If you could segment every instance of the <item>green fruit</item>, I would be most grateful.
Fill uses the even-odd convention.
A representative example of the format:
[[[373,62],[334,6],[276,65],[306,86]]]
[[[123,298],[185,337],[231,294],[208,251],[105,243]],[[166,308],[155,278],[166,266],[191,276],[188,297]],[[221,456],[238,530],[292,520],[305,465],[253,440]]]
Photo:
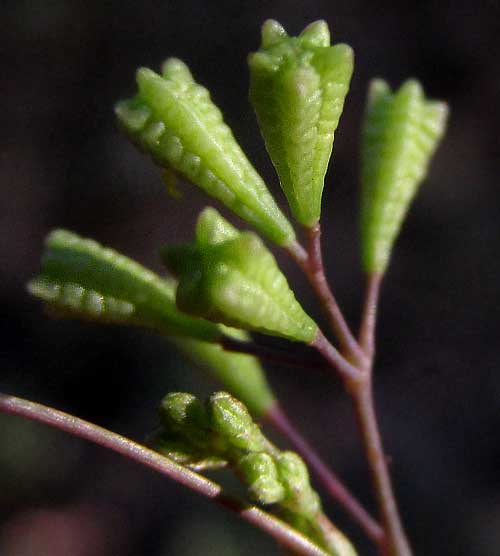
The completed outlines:
[[[42,259],[42,273],[28,285],[30,292],[44,301],[50,309],[63,316],[83,317],[104,322],[115,322],[133,324],[154,328],[168,334],[193,337],[204,341],[214,341],[221,337],[221,330],[212,323],[180,313],[175,304],[175,287],[171,281],[165,280],[128,258],[111,249],[104,247],[92,240],[86,239],[66,230],[55,230],[46,238],[46,246]]]
[[[129,135],[143,150],[151,154],[160,166],[173,169],[201,188],[208,194],[220,201],[253,226],[262,234],[278,244],[286,246],[293,242],[295,237],[292,227],[275,202],[262,179],[250,163],[235,139],[230,129],[224,122],[220,111],[211,100],[209,91],[195,82],[187,66],[180,60],[173,58],[164,63],[162,76],[145,67],[137,71],[138,94],[135,98],[117,103],[116,110],[118,120]]]
[[[351,48],[344,44],[330,45],[330,37],[327,24],[322,20],[311,24],[297,37],[289,37],[281,25],[277,21],[269,20],[264,23],[262,30],[262,45],[259,51],[249,56],[250,78],[250,99],[257,116],[266,147],[275,167],[294,216],[300,223],[308,227],[314,226],[320,218],[321,202],[325,176],[332,151],[335,131],[338,125],[353,70],[353,53]]]
[[[180,278],[176,298],[178,307],[183,311],[216,322],[235,327],[287,338],[293,341],[312,342],[316,336],[318,327],[300,306],[273,256],[257,235],[250,232],[241,232],[235,236],[232,231],[228,240],[215,242],[204,240],[178,247],[167,247],[162,252],[164,260],[170,270]],[[202,232],[197,228],[197,237],[204,237]],[[204,222],[203,215],[200,222]]]
[[[429,101],[425,98],[421,85],[415,80],[407,80],[397,92],[392,93],[386,82],[378,79],[371,82],[363,131],[361,154],[362,164],[361,229],[362,253],[362,264],[367,273],[384,273],[388,264],[392,248],[410,204],[427,172],[430,159],[444,133],[448,110],[447,105],[441,102]]]

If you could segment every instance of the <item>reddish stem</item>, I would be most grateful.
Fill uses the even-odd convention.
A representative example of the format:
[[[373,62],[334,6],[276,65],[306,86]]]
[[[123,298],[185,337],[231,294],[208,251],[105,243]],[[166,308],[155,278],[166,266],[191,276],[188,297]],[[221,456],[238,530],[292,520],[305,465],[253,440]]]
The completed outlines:
[[[385,537],[383,545],[383,554],[387,556],[412,556],[412,552],[406,537],[399,514],[387,465],[387,459],[384,453],[374,406],[371,382],[371,377],[367,375],[365,380],[359,382],[357,387],[351,390],[351,394],[356,411],[358,421],[364,444],[366,456],[369,466],[385,533]]]
[[[375,353],[375,344],[376,322],[382,275],[378,274],[371,274],[367,278],[365,301],[359,335],[359,342],[368,359],[367,363],[362,369],[362,380],[348,384],[348,389],[351,395],[355,408],[358,422],[363,439],[367,461],[369,465],[375,492],[385,532],[384,553],[388,556],[411,556],[412,552],[406,537],[399,514],[387,464],[374,405],[373,390],[372,384]]]
[[[326,280],[322,258],[320,239],[320,224],[308,230],[309,248],[306,254],[303,249],[289,248],[290,253],[301,267],[312,285],[319,299],[330,318],[331,324],[339,340],[341,347],[340,354],[320,332],[317,338],[312,344],[339,373],[353,401],[373,482],[378,505],[384,528],[384,540],[379,545],[384,556],[411,556],[411,550],[405,535],[397,508],[375,413],[372,390],[372,372],[375,350],[375,332],[377,308],[382,276],[376,274],[369,276],[359,338],[359,344],[353,337]]]
[[[302,247],[295,244],[287,250],[304,272],[320,301],[322,308],[325,312],[340,344],[341,350],[344,353],[351,359],[362,362],[365,358],[363,353],[355,338],[351,332],[326,278],[323,261],[321,246],[321,230],[320,225],[318,222],[314,227],[305,229],[309,240],[307,253]]]
[[[55,428],[109,449],[138,462],[158,472],[229,509],[246,521],[256,526],[271,536],[282,546],[298,555],[307,556],[328,556],[326,552],[283,521],[254,506],[250,506],[223,493],[222,488],[217,484],[177,464],[171,460],[131,440],[93,424],[55,409],[12,396],[0,394],[0,413],[23,417]]]
[[[293,425],[278,403],[276,402],[266,414],[265,419],[269,423],[288,440],[293,447],[304,459],[332,497],[344,508],[372,540],[379,544],[383,541],[384,534],[382,528],[368,513],[351,492],[343,485],[341,481],[328,466],[324,463],[319,455]]]
[[[364,306],[359,335],[359,344],[369,359],[373,360],[375,353],[375,331],[377,316],[378,303],[382,278],[382,274],[372,274],[367,277],[367,282]]]
[[[340,375],[343,380],[356,380],[360,374],[359,369],[349,362],[329,341],[319,329],[315,340],[308,345],[315,348],[318,352],[322,354],[325,359],[334,370]]]

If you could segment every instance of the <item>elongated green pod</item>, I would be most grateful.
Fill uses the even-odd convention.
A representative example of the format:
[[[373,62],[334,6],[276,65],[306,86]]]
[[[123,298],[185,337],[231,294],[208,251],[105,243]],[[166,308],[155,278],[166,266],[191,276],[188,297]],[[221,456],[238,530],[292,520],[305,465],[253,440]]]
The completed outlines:
[[[284,337],[294,341],[309,343],[315,339],[318,328],[312,319],[305,313],[292,292],[274,257],[265,246],[258,236],[250,232],[241,232],[236,236],[214,244],[204,242],[178,247],[166,247],[162,252],[163,258],[169,269],[180,278],[176,298],[178,307],[185,312],[238,328],[259,331],[267,334]]]
[[[253,452],[241,458],[238,462],[238,471],[243,477],[244,482],[248,485],[249,491],[252,497],[258,502],[262,504],[274,504],[279,502],[285,497],[285,490],[280,481],[275,461],[272,456],[263,452]]]
[[[207,341],[214,341],[221,337],[220,328],[210,322],[181,313],[175,305],[175,286],[171,281],[165,280],[137,263],[111,249],[104,247],[92,240],[86,239],[66,230],[55,230],[47,237],[42,262],[41,274],[28,285],[30,292],[41,299],[52,309],[64,316],[77,316],[105,322],[109,321],[147,326],[168,334],[192,337]]]
[[[346,44],[330,45],[330,35],[326,22],[318,21],[311,24],[297,37],[289,37],[281,25],[277,21],[267,20],[262,27],[262,44],[259,51],[249,56],[250,78],[250,99],[257,116],[266,147],[275,167],[293,214],[297,221],[308,227],[314,226],[320,218],[324,180],[333,147],[334,136],[343,108],[353,70],[353,50]]]
[[[446,103],[426,100],[420,83],[415,80],[407,80],[397,92],[392,93],[386,82],[376,78],[370,85],[362,137],[361,159],[362,165],[361,227],[362,259],[363,269],[368,273],[384,273],[388,264],[392,248],[410,204],[427,172],[430,160],[445,130],[448,109]]]
[[[294,242],[295,236],[292,227],[277,205],[260,176],[251,164],[236,141],[230,129],[224,122],[220,111],[211,100],[208,90],[195,82],[188,68],[182,61],[172,58],[165,62],[161,76],[146,67],[137,71],[138,94],[135,98],[117,103],[116,110],[118,120],[131,138],[161,166],[173,169],[201,188],[208,194],[220,201],[272,241],[284,246]]]

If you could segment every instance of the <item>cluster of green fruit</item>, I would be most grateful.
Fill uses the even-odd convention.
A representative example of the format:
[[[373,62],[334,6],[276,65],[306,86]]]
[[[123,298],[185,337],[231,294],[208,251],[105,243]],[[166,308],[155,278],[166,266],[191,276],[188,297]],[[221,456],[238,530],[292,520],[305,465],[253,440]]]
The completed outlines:
[[[255,331],[312,345],[320,332],[316,324],[301,307],[271,252],[255,232],[237,230],[210,206],[199,215],[193,243],[162,248],[162,258],[175,279],[158,276],[115,251],[61,229],[48,235],[41,273],[28,287],[56,315],[144,326],[163,333],[200,366],[207,368],[257,417],[263,417],[276,401],[256,357],[223,351],[224,338],[248,339],[247,331]],[[298,37],[290,37],[275,20],[263,25],[261,50],[250,55],[250,97],[269,153],[296,222],[311,231],[320,220],[324,181],[353,69],[352,48],[342,44],[331,46],[328,26],[322,21],[309,25]],[[299,247],[293,227],[236,141],[206,89],[196,82],[186,65],[178,59],[168,59],[159,74],[144,68],[137,72],[138,95],[120,103],[115,107],[118,121],[134,143],[153,157],[169,181],[178,175],[194,183],[256,229],[264,238],[292,252]],[[353,555],[351,544],[322,515],[319,499],[310,486],[305,465],[296,454],[278,451],[262,434],[242,404],[228,394],[218,393],[211,398],[206,409],[192,396],[185,394],[168,395],[161,406],[164,431],[159,444],[161,451],[185,464],[200,469],[229,464],[248,486],[253,497],[262,504],[278,504],[285,519],[334,554]],[[361,242],[363,270],[370,275],[383,275],[394,243],[410,203],[426,173],[429,162],[444,131],[447,111],[445,103],[428,101],[417,81],[409,80],[394,94],[382,80],[374,80],[370,87],[362,138]]]

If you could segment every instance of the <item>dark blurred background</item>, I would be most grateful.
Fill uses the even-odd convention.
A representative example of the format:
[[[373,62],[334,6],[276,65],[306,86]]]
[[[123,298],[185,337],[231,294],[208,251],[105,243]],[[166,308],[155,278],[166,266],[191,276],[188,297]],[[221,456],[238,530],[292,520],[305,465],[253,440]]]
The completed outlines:
[[[156,426],[155,408],[166,391],[183,389],[204,395],[216,388],[207,378],[188,368],[161,338],[144,331],[49,320],[25,291],[25,284],[37,271],[43,238],[53,227],[65,227],[110,245],[160,272],[157,248],[163,243],[190,239],[197,212],[209,201],[190,185],[182,185],[183,199],[177,202],[167,195],[157,169],[122,137],[115,127],[112,104],[134,92],[134,70],[142,64],[156,69],[165,57],[175,55],[187,61],[199,81],[209,87],[239,141],[283,202],[247,99],[248,77],[245,55],[259,46],[259,27],[266,18],[275,17],[294,35],[313,19],[325,18],[331,26],[333,41],[350,43],[356,52],[355,74],[335,143],[335,153],[323,197],[324,245],[328,271],[349,321],[356,325],[362,296],[357,237],[358,190],[358,137],[368,79],[381,75],[394,86],[411,75],[420,79],[430,97],[448,100],[452,108],[448,133],[401,235],[384,287],[381,308],[376,392],[381,424],[404,519],[417,556],[497,556],[500,544],[500,349],[498,345],[500,254],[499,190],[500,8],[496,1],[473,2],[328,1],[206,2],[193,0],[152,2],[4,0],[1,5],[0,268],[0,390],[50,404],[140,440]],[[32,423],[0,415],[0,556],[173,556],[279,554],[272,542],[228,513],[156,475],[103,450]],[[300,428],[367,505],[373,510],[368,478],[350,408],[340,386],[318,372],[269,367],[270,380]],[[323,322],[303,279],[290,262],[278,254],[305,306]],[[336,505],[326,502],[328,512],[354,539],[364,556],[375,553]]]

